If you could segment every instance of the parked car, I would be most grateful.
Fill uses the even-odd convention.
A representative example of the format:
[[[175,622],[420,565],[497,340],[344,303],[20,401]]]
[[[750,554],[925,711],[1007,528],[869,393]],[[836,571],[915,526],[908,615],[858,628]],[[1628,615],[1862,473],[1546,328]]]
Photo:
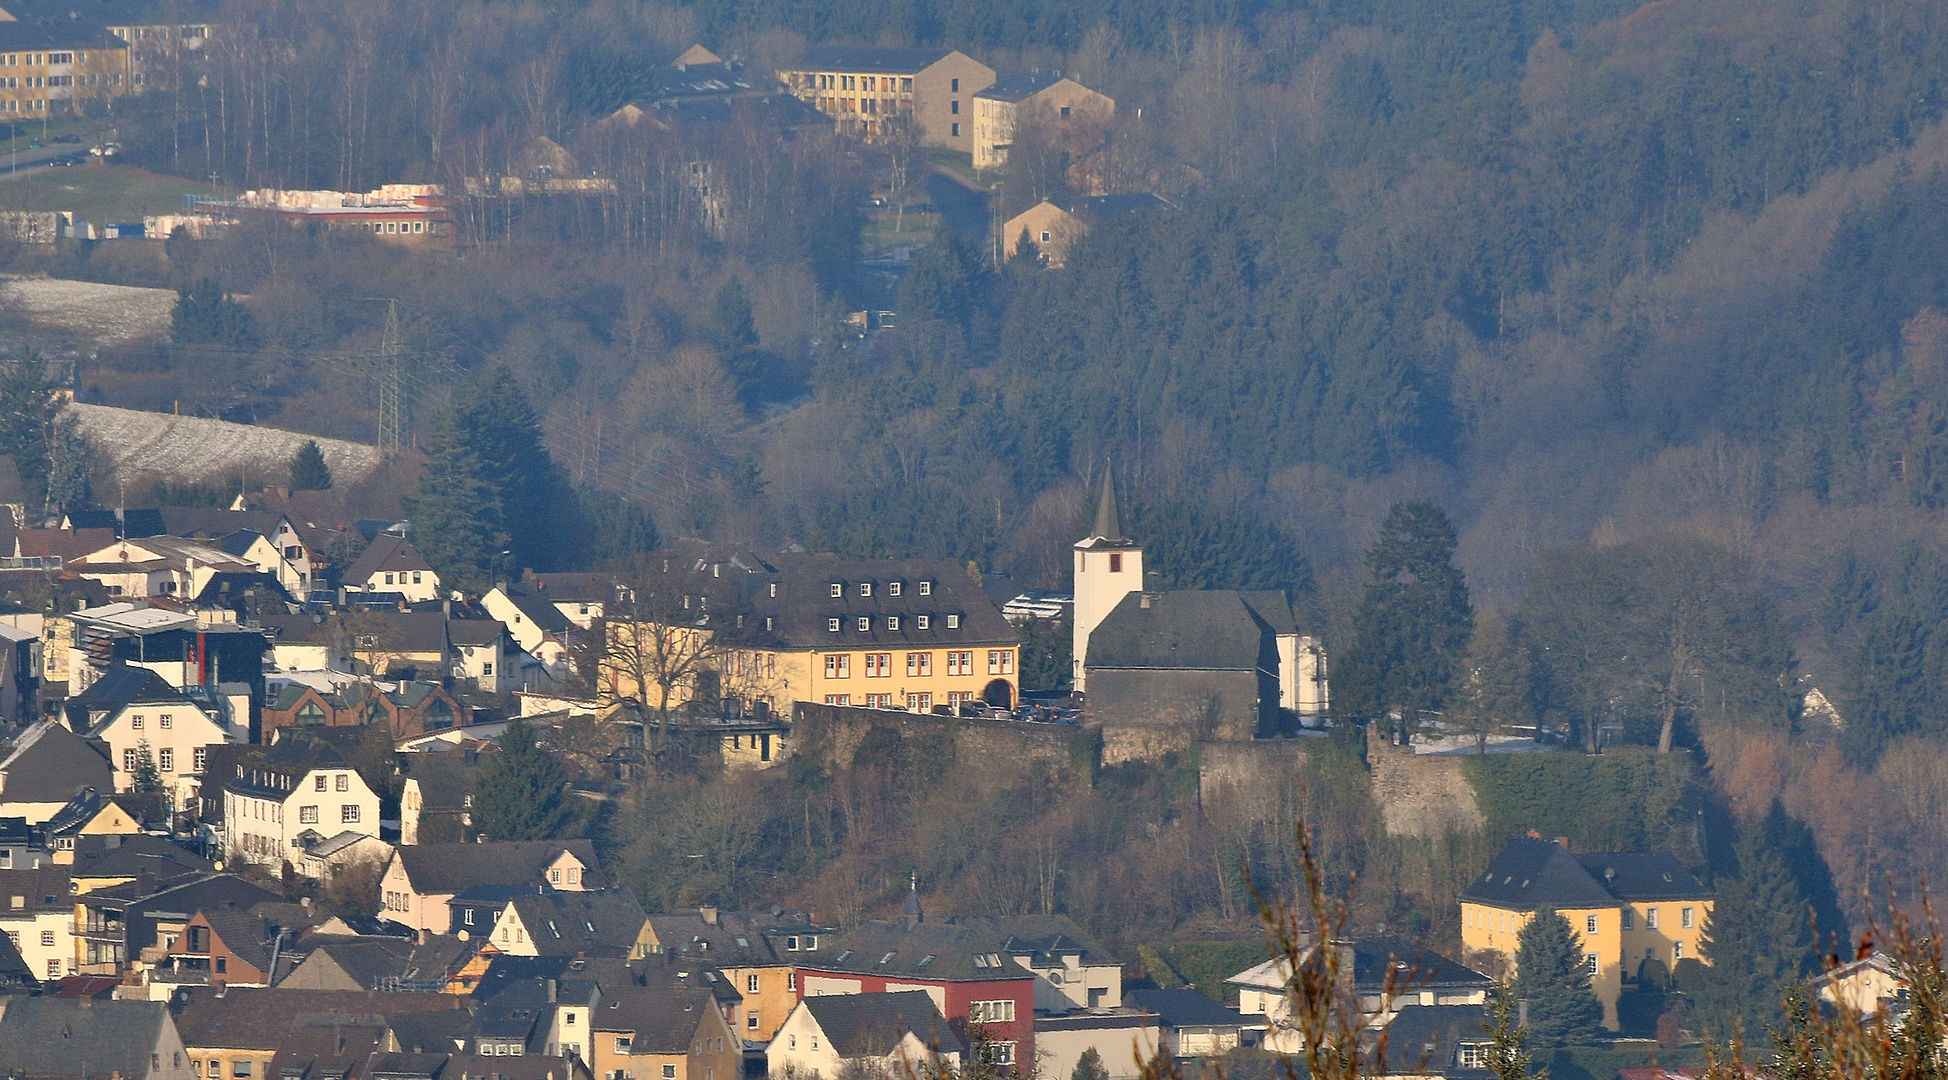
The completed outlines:
[[[77,165],[82,163],[84,159],[75,155],[63,155],[53,159],[48,163],[52,166],[61,167],[67,167]]]

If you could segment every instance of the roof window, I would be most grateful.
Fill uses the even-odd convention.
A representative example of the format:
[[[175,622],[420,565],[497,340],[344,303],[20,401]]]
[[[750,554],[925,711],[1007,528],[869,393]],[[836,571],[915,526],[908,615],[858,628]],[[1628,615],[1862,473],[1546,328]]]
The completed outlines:
[[[873,594],[873,587],[871,582],[861,582],[859,585],[859,595],[862,597],[871,597]]]
[[[916,966],[917,968],[927,968],[937,957],[933,954],[928,954],[921,959]]]
[[[879,960],[878,965],[882,966],[890,962],[896,956],[896,951],[889,951]]]
[[[898,597],[902,595],[903,587],[903,583],[896,580],[888,583],[888,595],[894,597]]]
[[[834,598],[841,598],[844,594],[844,586],[842,582],[835,582],[830,583],[829,589],[830,589],[829,595]]]
[[[932,594],[932,587],[933,583],[929,580],[923,580],[918,583],[919,594],[924,596]]]

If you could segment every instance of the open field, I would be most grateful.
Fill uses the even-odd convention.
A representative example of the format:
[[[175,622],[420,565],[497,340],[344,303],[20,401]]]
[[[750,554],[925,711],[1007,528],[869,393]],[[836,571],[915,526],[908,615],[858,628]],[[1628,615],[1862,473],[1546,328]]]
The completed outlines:
[[[12,277],[0,279],[0,302],[18,309],[40,326],[58,329],[74,336],[80,342],[97,347],[162,336],[169,330],[176,293],[169,289],[145,288],[60,279]]]
[[[43,170],[0,183],[0,210],[74,211],[93,224],[139,221],[146,215],[179,211],[185,194],[208,195],[217,191],[206,184],[157,174],[130,166],[108,165],[93,161],[79,165]]]
[[[178,481],[194,481],[246,471],[259,476],[279,473],[310,435],[213,419],[75,403],[67,407],[93,445],[125,479],[150,474]],[[365,476],[381,462],[379,451],[374,445],[316,437],[337,484],[347,484]]]

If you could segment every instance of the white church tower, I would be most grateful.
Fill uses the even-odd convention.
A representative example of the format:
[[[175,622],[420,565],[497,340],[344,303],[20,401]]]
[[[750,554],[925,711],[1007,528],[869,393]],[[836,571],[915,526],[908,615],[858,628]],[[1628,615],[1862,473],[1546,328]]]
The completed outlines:
[[[1143,549],[1122,534],[1114,491],[1113,477],[1106,468],[1104,485],[1092,535],[1074,545],[1075,555],[1073,629],[1073,686],[1076,692],[1085,692],[1085,665],[1090,634],[1127,595],[1143,588]]]

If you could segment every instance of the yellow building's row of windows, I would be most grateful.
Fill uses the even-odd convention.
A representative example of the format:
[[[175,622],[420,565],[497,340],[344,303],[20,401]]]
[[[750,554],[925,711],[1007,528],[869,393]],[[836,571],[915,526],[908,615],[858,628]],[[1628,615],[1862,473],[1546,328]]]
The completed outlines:
[[[886,678],[894,675],[893,652],[861,653],[864,678]],[[970,676],[974,674],[974,650],[957,650],[944,652],[946,676]],[[1015,670],[1015,654],[1013,650],[985,650],[988,675],[1013,675]],[[827,654],[824,659],[824,674],[827,679],[844,679],[852,677],[852,654]],[[930,677],[933,669],[933,654],[929,652],[905,653],[905,672],[908,677]]]
[[[1487,929],[1492,931],[1513,932],[1518,930],[1527,917],[1481,908],[1471,908],[1469,912],[1469,928],[1474,929]],[[1696,907],[1682,905],[1679,909],[1679,921],[1681,929],[1694,929],[1697,924]],[[1661,907],[1644,908],[1644,925],[1647,930],[1660,930]],[[1635,930],[1635,909],[1627,906],[1621,909],[1621,930]],[[1589,913],[1585,918],[1585,935],[1599,934],[1599,915]]]
[[[905,694],[905,706],[908,712],[930,713],[935,705],[935,694],[915,692]],[[894,695],[890,693],[860,694],[860,704],[865,708],[888,709],[893,707]],[[944,694],[941,703],[950,708],[973,704],[978,696],[972,691],[952,691]],[[853,704],[851,694],[826,694],[823,699],[824,704],[835,706],[849,706]]]
[[[811,76],[812,89],[825,90],[850,90],[855,91],[913,93],[913,77],[829,74],[816,74]]]

